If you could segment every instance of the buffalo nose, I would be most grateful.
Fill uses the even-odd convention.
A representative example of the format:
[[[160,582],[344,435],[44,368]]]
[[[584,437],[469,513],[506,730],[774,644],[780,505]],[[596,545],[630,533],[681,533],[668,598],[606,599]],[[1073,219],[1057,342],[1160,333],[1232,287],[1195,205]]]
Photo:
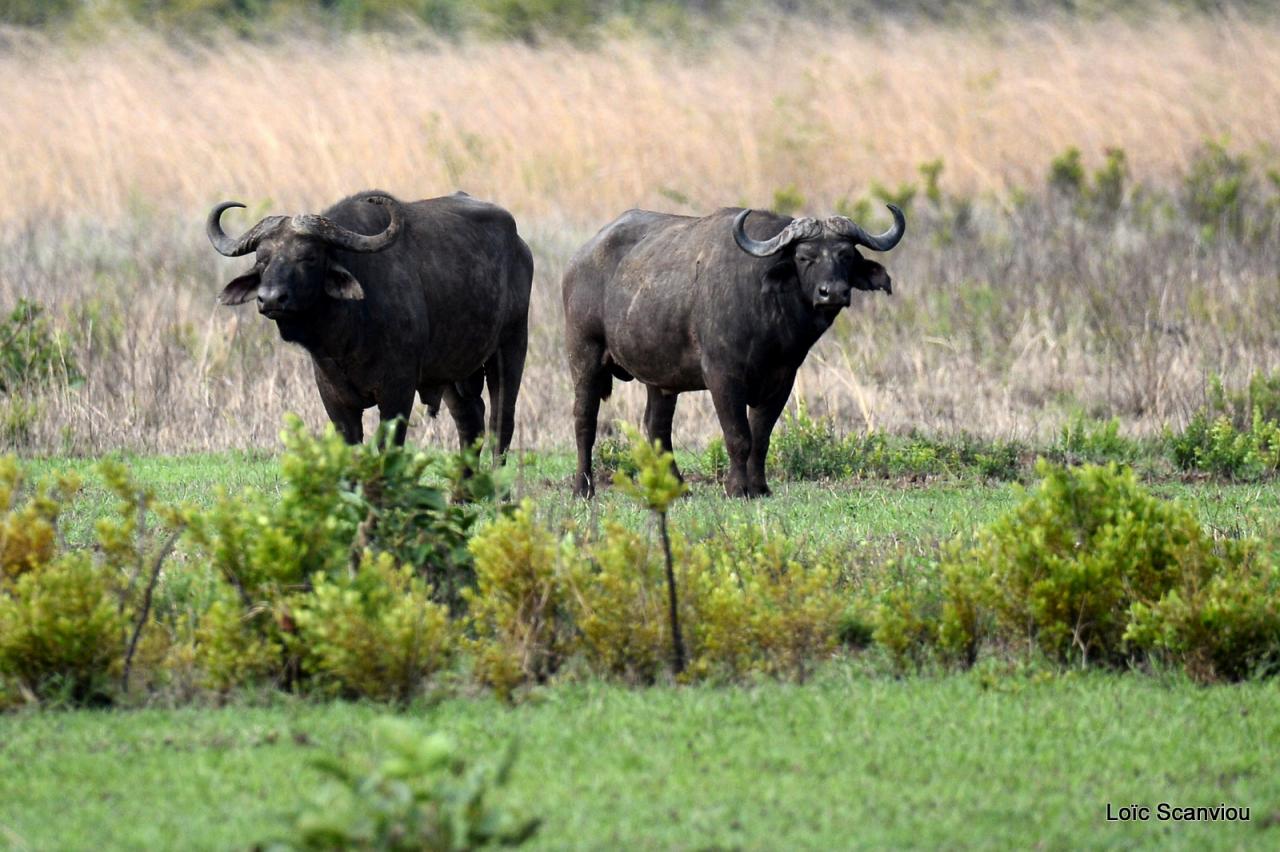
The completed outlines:
[[[277,291],[264,293],[260,291],[257,298],[258,306],[260,311],[277,311],[284,308],[288,300],[287,293],[283,291]]]
[[[830,295],[830,291],[828,285],[821,285],[818,290],[819,297],[823,299],[827,299]]]

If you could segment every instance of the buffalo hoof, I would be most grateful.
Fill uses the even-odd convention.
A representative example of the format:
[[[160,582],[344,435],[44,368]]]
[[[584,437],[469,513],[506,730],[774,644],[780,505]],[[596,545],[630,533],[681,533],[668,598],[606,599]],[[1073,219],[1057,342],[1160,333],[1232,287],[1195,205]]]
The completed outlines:
[[[595,495],[595,490],[591,475],[583,474],[577,474],[574,489],[574,495],[579,498],[586,499],[592,499]]]

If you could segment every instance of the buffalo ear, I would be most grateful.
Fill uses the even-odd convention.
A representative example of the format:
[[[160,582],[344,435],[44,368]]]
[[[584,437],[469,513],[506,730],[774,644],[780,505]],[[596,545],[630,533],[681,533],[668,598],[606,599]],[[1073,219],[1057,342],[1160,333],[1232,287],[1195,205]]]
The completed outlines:
[[[330,263],[326,275],[325,290],[328,295],[336,299],[353,300],[361,300],[366,297],[362,287],[356,279],[348,270],[336,263]]]
[[[255,268],[246,273],[237,277],[227,284],[218,296],[218,303],[224,305],[238,305],[253,299],[260,285],[260,270]]]
[[[762,295],[774,295],[782,293],[795,278],[797,273],[794,263],[790,258],[785,258],[774,263],[767,269],[762,277],[762,286],[761,291]]]
[[[881,290],[892,295],[892,285],[890,276],[882,265],[874,261],[864,260],[861,264],[855,267],[850,277],[850,285],[858,290],[871,291]]]

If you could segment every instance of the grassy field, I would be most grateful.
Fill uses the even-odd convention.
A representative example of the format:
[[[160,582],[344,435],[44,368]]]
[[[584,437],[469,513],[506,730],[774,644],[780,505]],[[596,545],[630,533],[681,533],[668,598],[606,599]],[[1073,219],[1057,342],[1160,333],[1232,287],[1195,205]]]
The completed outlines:
[[[514,709],[480,697],[416,706],[403,714],[418,730],[450,732],[470,754],[490,754],[514,737],[521,749],[505,802],[546,820],[532,848],[794,849],[877,848],[1274,848],[1280,827],[1280,704],[1270,683],[1214,688],[1121,675],[985,679],[979,675],[894,680],[863,675],[853,666],[833,666],[805,686],[628,690],[589,684],[549,689]],[[318,750],[366,749],[371,721],[385,711],[371,706],[277,702],[268,707],[0,716],[0,837],[14,849],[242,848],[275,835],[318,777],[307,763]],[[1105,807],[1164,802],[1182,806],[1230,805],[1250,808],[1249,823],[1107,823]]]
[[[984,482],[970,477],[938,477],[926,482],[891,480],[800,482],[774,481],[774,497],[750,502],[723,497],[723,487],[699,470],[698,458],[680,453],[677,460],[693,479],[692,493],[673,507],[671,518],[676,528],[751,525],[787,534],[817,545],[854,548],[874,544],[885,547],[901,543],[918,551],[987,523],[1015,503],[1020,492],[1016,484]],[[270,491],[279,487],[279,465],[275,455],[239,452],[182,456],[119,456],[141,483],[154,489],[158,501],[208,507],[220,487],[234,493],[246,488]],[[1157,496],[1185,501],[1197,511],[1203,524],[1224,534],[1266,536],[1280,526],[1280,487],[1271,482],[1236,484],[1213,482],[1183,482],[1170,479],[1150,484]],[[588,524],[595,515],[612,515],[643,525],[646,517],[631,501],[607,489],[595,505],[570,497],[574,458],[569,452],[527,454],[513,480],[514,498],[533,498],[540,516],[553,524],[568,518]],[[23,463],[36,478],[58,471],[74,471],[84,479],[84,488],[64,518],[64,532],[72,545],[87,542],[94,520],[108,512],[112,498],[93,469],[98,459],[53,457]]]
[[[534,689],[514,708],[466,688],[444,688],[399,713],[421,731],[448,731],[470,755],[490,755],[514,737],[522,752],[503,802],[545,820],[536,848],[778,848],[906,847],[1083,847],[1268,848],[1280,822],[1280,706],[1272,682],[1202,688],[1175,674],[1101,674],[993,661],[965,675],[891,676],[875,651],[830,661],[805,684],[632,689],[579,680]],[[12,849],[242,848],[278,833],[320,779],[307,761],[321,751],[365,750],[372,721],[390,710],[370,705],[309,702],[273,693],[241,696],[228,707],[15,713],[0,718],[0,834]],[[787,533],[812,547],[842,549],[853,566],[898,553],[933,553],[938,543],[988,522],[1015,502],[1018,486],[944,477],[925,483],[898,481],[777,483],[776,498],[748,503],[725,499],[705,480],[671,512],[677,530],[749,525]],[[268,454],[122,457],[159,498],[207,505],[217,487],[273,490],[279,485],[277,460]],[[1227,534],[1272,535],[1280,518],[1280,490],[1273,485],[1226,485],[1165,480],[1152,489],[1193,505],[1204,523]],[[527,457],[517,485],[547,519],[591,523],[593,508],[569,497],[570,455],[553,453]],[[1181,806],[1231,805],[1250,808],[1251,823],[1107,823],[1105,807],[1164,802]],[[31,465],[33,474],[75,468],[87,481],[63,528],[71,541],[82,541],[109,501],[90,459],[50,458]],[[605,492],[600,510],[643,524],[618,493]],[[697,459],[683,457],[684,468],[697,475]],[[78,806],[65,807],[71,789]]]
[[[1231,12],[1134,17],[1011,15],[947,26],[907,16],[857,25],[759,16],[673,40],[601,28],[588,44],[440,38],[427,30],[265,37],[105,29],[97,37],[0,30],[0,308],[27,298],[47,307],[51,371],[0,393],[0,452],[17,452],[35,475],[74,468],[86,481],[58,526],[70,546],[86,546],[114,500],[93,465],[112,451],[160,501],[212,506],[219,489],[280,492],[281,416],[296,411],[312,432],[325,423],[307,357],[251,311],[215,308],[214,294],[248,262],[217,259],[200,229],[209,205],[228,197],[250,204],[225,224],[235,232],[264,214],[315,210],[370,185],[413,199],[464,189],[510,207],[536,257],[530,344],[511,467],[516,498],[531,498],[542,526],[594,530],[613,517],[655,539],[651,516],[613,489],[591,504],[571,499],[571,404],[558,285],[567,258],[606,221],[633,205],[692,214],[738,203],[821,216],[848,211],[876,228],[890,199],[908,208],[909,236],[886,260],[894,297],[860,295],[805,361],[793,398],[841,435],[1011,442],[1015,475],[1031,480],[1030,459],[1081,426],[1135,465],[1154,494],[1186,502],[1214,538],[1280,541],[1280,491],[1266,441],[1249,449],[1253,485],[1229,482],[1246,464],[1180,473],[1167,448],[1222,377],[1231,393],[1280,365],[1280,18]],[[1083,670],[997,649],[964,675],[894,666],[881,642],[858,651],[843,647],[802,684],[750,676],[732,686],[627,688],[575,669],[504,704],[477,683],[467,655],[406,708],[301,699],[286,691],[239,692],[121,689],[118,709],[0,713],[0,849],[246,848],[273,837],[318,781],[311,757],[368,748],[375,720],[393,712],[420,730],[449,732],[470,756],[492,755],[513,738],[522,748],[506,799],[544,821],[538,848],[1276,848],[1280,843],[1280,705],[1274,680],[1207,686],[1140,659],[1141,672]],[[681,400],[674,441],[694,488],[669,513],[674,531],[694,542],[775,533],[839,569],[840,594],[886,578],[936,579],[940,545],[991,522],[1019,501],[1020,486],[963,472],[794,482],[772,472],[773,499],[726,500],[702,451],[720,432],[706,393]],[[1109,823],[1107,805],[1247,806],[1250,823]],[[183,543],[166,563],[156,608],[209,606],[189,580],[212,571]],[[453,448],[453,424],[417,411],[409,426],[412,445]],[[640,420],[644,389],[627,383],[602,412],[602,423]],[[0,369],[22,358],[15,335],[0,336]],[[1262,384],[1268,419],[1280,415],[1280,380]]]
[[[548,451],[571,443],[571,392],[562,347],[561,274],[571,253],[609,220],[632,206],[699,215],[739,203],[819,216],[856,211],[870,228],[888,221],[881,201],[894,198],[908,209],[909,235],[886,259],[895,295],[861,294],[805,361],[794,394],[848,427],[1028,439],[1050,436],[1074,413],[1122,417],[1126,433],[1149,436],[1186,421],[1215,374],[1237,385],[1279,363],[1275,156],[1280,97],[1280,27],[1271,15],[1143,18],[993,17],[979,27],[881,21],[866,27],[776,18],[717,30],[694,43],[606,35],[589,47],[478,40],[443,43],[412,33],[248,41],[214,33],[196,38],[116,31],[88,41],[11,32],[0,51],[0,165],[10,201],[0,205],[0,306],[28,297],[46,306],[85,382],[0,404],[0,442],[29,454],[272,449],[284,411],[323,423],[308,358],[251,309],[216,308],[215,294],[246,262],[218,259],[200,229],[210,205],[232,197],[251,206],[226,218],[232,232],[267,214],[318,210],[352,192],[376,185],[409,200],[463,189],[509,207],[536,256],[530,347],[517,416],[517,446]],[[706,394],[684,398],[676,419],[676,440],[695,448],[719,432]],[[1050,188],[1051,162],[1078,147],[1083,191],[1065,196]],[[603,417],[640,420],[644,390],[621,382]],[[416,415],[413,433],[429,443],[452,441],[452,424]],[[941,162],[940,182],[931,190],[919,167]],[[1125,154],[1111,173],[1107,151]]]

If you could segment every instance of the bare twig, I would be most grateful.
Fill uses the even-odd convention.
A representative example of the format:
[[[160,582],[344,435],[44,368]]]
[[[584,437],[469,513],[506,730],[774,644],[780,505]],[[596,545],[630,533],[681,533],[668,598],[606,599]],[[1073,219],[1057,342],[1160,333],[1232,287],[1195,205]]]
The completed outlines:
[[[132,662],[141,634],[148,619],[154,592],[163,563],[172,551],[183,530],[181,526],[173,531],[157,553],[144,595],[143,602],[127,650],[124,663],[121,686],[123,692],[127,692],[128,688]]]

